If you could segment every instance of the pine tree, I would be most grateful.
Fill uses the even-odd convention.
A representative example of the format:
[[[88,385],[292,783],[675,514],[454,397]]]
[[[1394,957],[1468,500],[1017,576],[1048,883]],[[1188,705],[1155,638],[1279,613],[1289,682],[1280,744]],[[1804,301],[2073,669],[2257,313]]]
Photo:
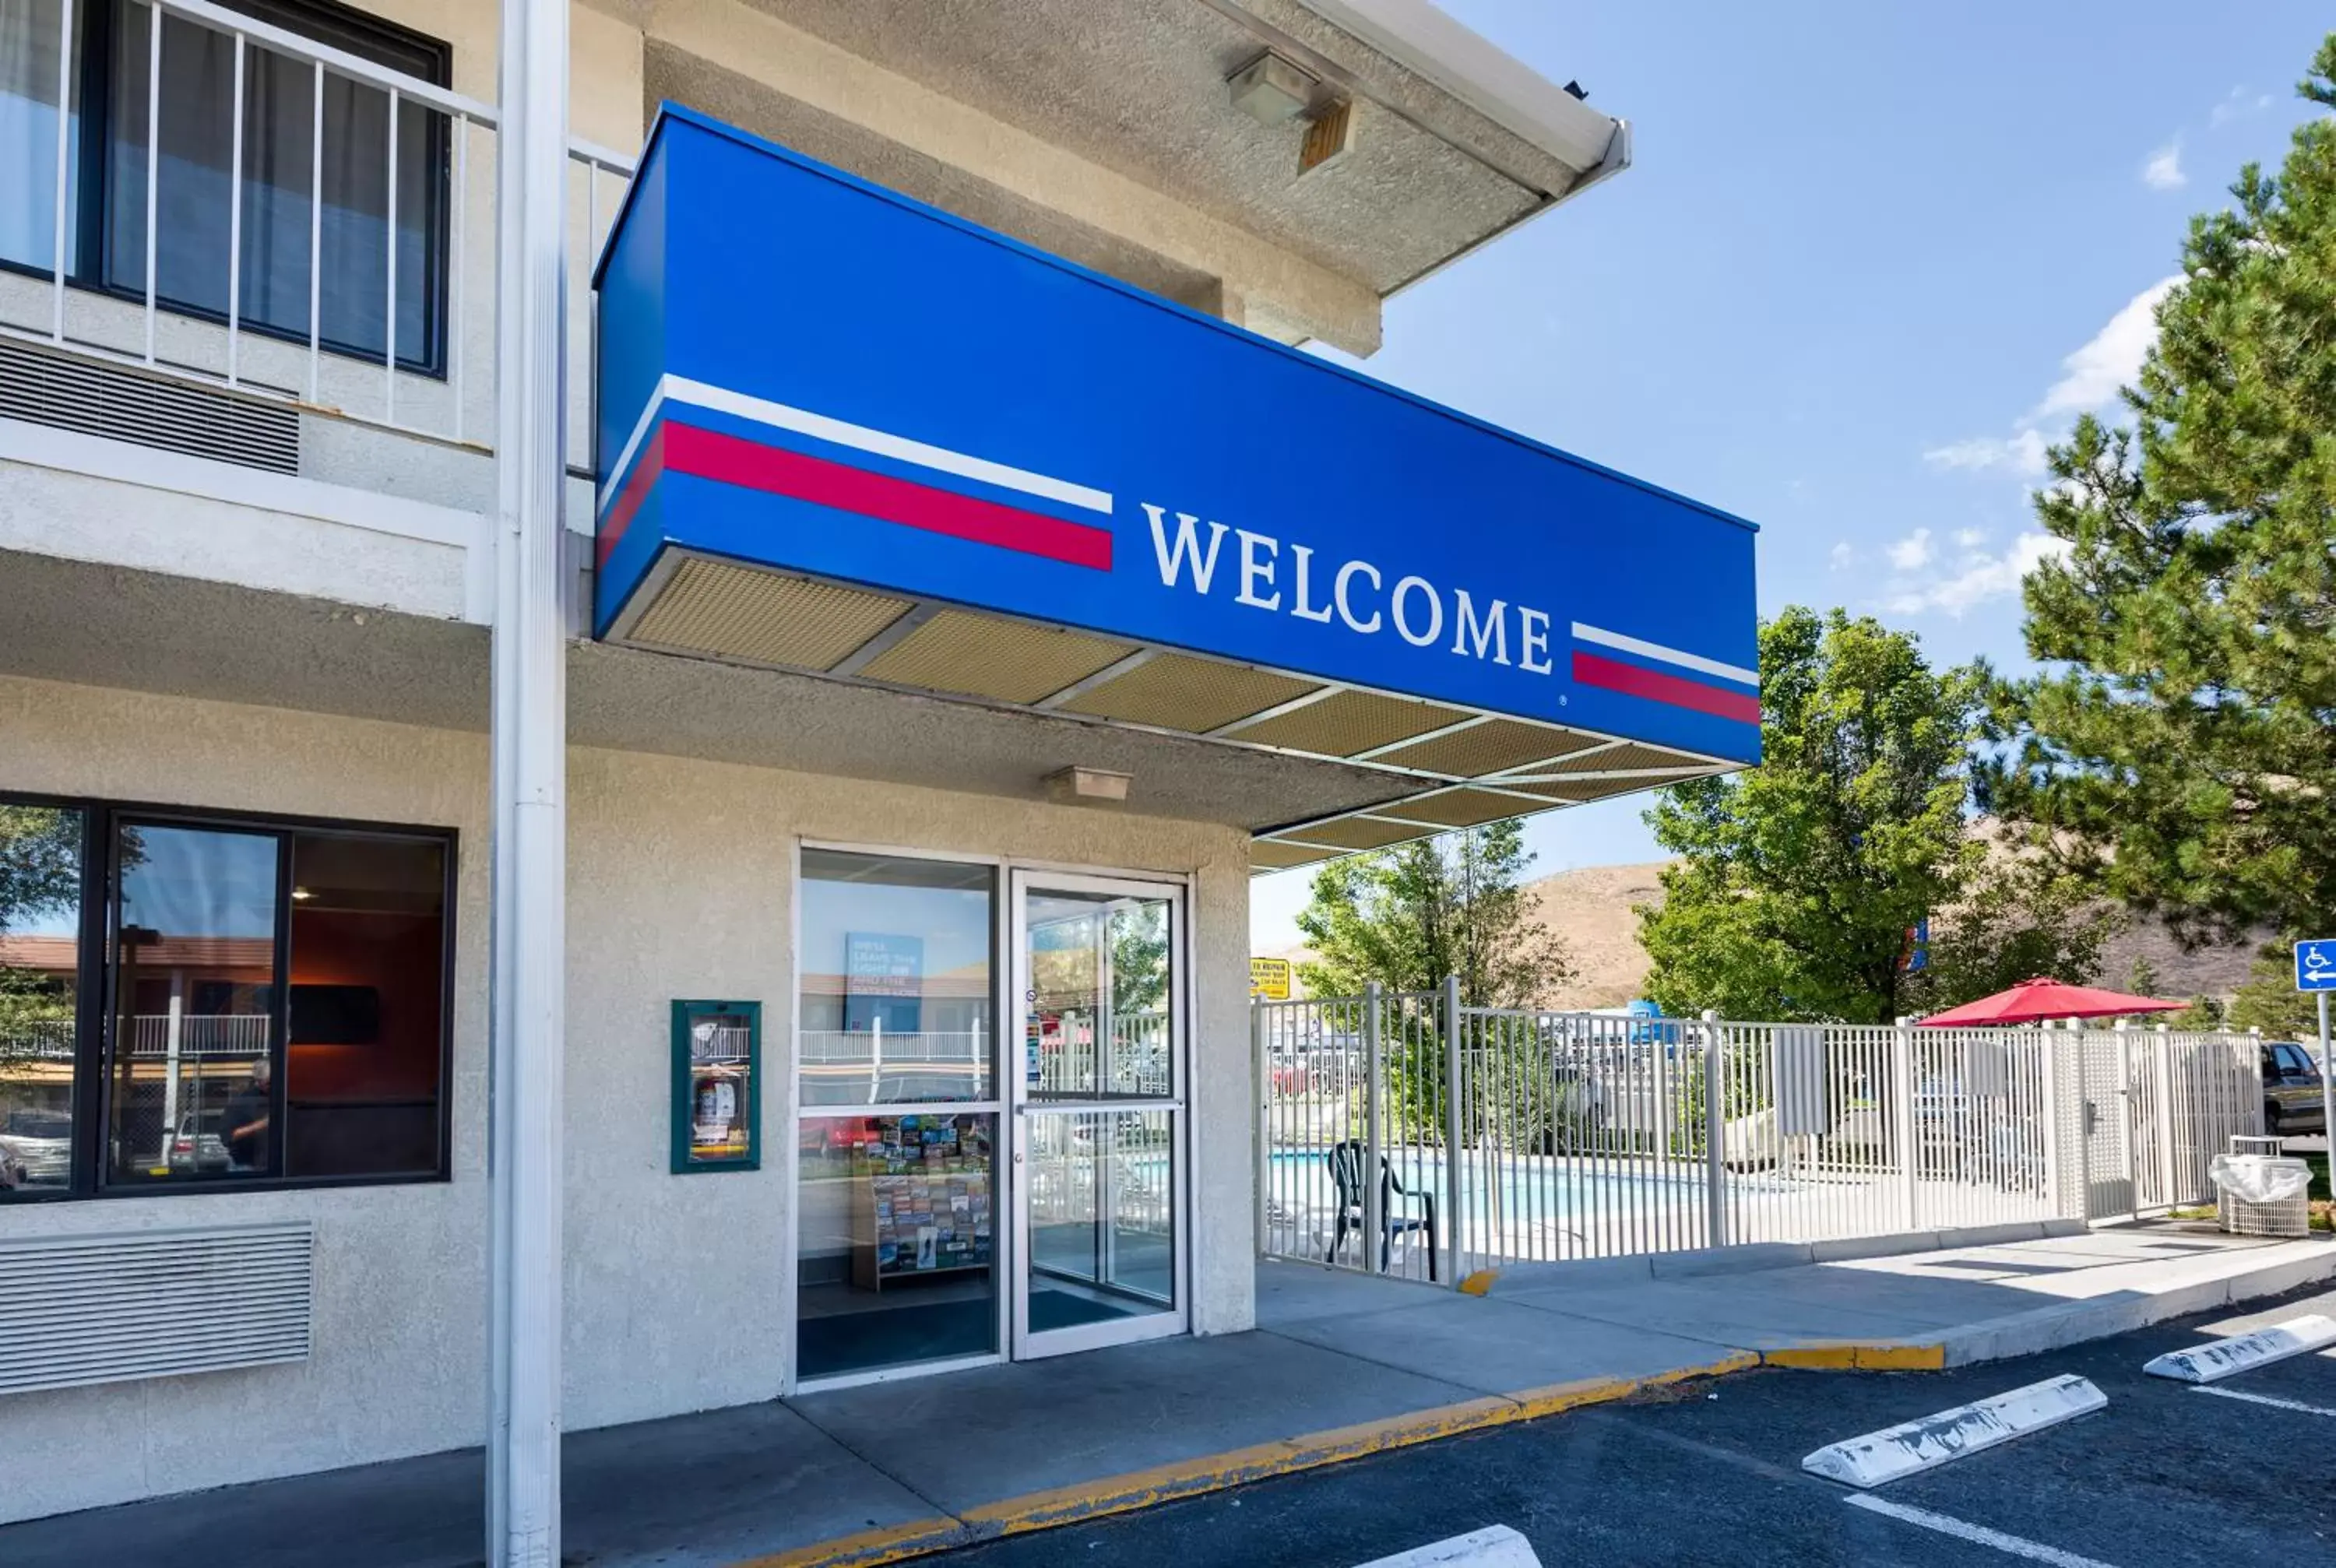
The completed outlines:
[[[2321,113],[2298,129],[2277,176],[2249,164],[2231,189],[2234,206],[2192,220],[2181,282],[2158,307],[2159,336],[2127,398],[2132,427],[2111,430],[2088,415],[2050,456],[2057,482],[2037,498],[2037,517],[2067,550],[2026,580],[2027,648],[2048,673],[1993,687],[1994,732],[2009,748],[1985,778],[1985,797],[2098,889],[2161,916],[2187,940],[2226,939],[2259,925],[2304,936],[2336,928],[2336,116]],[[2321,108],[2336,110],[2336,34],[2329,36],[2299,92]]]

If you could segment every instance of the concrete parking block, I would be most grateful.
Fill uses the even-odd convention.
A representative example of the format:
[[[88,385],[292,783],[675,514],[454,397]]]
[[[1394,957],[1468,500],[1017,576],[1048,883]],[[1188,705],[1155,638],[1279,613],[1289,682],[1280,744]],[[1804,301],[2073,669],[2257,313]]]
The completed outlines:
[[[2082,1377],[2064,1376],[2021,1387],[1992,1397],[1820,1447],[1802,1460],[1804,1470],[1854,1487],[1871,1488],[1919,1474],[2033,1432],[2106,1408],[2107,1399],[2095,1385]]]

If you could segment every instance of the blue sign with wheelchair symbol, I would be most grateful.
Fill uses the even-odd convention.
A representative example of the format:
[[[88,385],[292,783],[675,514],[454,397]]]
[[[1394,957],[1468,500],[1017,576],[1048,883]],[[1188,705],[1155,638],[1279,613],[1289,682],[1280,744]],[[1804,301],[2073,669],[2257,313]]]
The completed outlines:
[[[2336,992],[2336,938],[2299,942],[2295,950],[2296,989],[2305,992]]]

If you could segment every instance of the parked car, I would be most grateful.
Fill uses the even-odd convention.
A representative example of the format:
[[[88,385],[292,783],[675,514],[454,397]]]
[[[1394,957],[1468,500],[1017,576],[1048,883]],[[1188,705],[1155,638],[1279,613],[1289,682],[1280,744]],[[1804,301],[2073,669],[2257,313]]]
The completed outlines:
[[[184,1113],[167,1146],[165,1162],[173,1173],[225,1171],[230,1166],[229,1154],[221,1135],[226,1114],[224,1105]]]
[[[71,1124],[69,1115],[62,1111],[15,1109],[0,1121],[0,1190],[38,1183],[55,1183],[66,1180],[70,1170]]]
[[[2267,1042],[2261,1047],[2265,1131],[2273,1136],[2325,1131],[2325,1117],[2321,1074],[2310,1053],[2301,1045],[2288,1042]]]

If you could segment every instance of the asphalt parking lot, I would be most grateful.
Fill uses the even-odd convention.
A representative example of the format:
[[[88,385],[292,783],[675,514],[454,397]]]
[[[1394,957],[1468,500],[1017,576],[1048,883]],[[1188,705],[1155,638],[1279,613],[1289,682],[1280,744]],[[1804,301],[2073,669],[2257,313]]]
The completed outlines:
[[[2306,1355],[2237,1375],[2209,1394],[2141,1372],[2150,1357],[2211,1339],[2206,1325],[2253,1327],[2312,1311],[2336,1316],[2336,1294],[2316,1289],[2234,1313],[2226,1310],[2046,1355],[1943,1373],[1856,1374],[1763,1370],[1669,1391],[1665,1397],[1461,1437],[1111,1520],[996,1543],[951,1555],[959,1568],[1058,1568],[1074,1563],[1179,1564],[1192,1568],[1339,1568],[1502,1523],[1526,1534],[1543,1563],[1985,1564],[2040,1561],[2068,1568],[2199,1563],[2223,1568],[2286,1568],[2336,1561],[2336,1355]],[[2108,1398],[2108,1408],[1863,1495],[1802,1473],[1800,1458],[1821,1446],[2063,1373],[2088,1376]],[[1927,1525],[1850,1503],[1858,1495],[1934,1517]]]

